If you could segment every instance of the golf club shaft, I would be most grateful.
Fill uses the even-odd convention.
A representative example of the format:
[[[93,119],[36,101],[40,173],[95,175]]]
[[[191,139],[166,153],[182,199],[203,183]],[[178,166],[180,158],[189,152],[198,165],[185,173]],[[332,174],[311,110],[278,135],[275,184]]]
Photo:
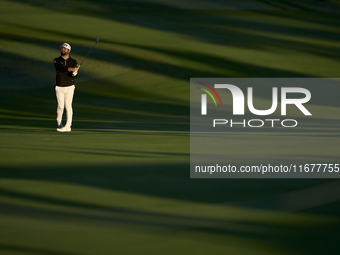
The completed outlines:
[[[81,65],[92,50],[96,45],[98,43],[99,39],[98,37],[97,40],[93,47],[91,48],[82,61],[79,65],[78,67],[80,68]]]

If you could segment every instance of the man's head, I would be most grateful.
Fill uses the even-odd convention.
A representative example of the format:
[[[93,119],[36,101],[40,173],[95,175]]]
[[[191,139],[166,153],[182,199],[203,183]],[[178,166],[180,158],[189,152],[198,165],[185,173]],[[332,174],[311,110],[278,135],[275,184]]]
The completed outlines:
[[[66,43],[64,43],[60,46],[61,52],[61,54],[62,56],[69,55],[69,54],[71,50],[71,48],[70,44]]]

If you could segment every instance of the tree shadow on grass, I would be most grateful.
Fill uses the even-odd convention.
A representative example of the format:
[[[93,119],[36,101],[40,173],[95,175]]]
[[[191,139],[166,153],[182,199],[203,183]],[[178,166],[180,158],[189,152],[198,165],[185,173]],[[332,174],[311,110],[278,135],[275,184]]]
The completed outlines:
[[[121,22],[159,30],[179,33],[201,40],[206,40],[215,44],[231,46],[237,48],[252,49],[266,52],[270,51],[277,52],[284,50],[292,50],[336,60],[340,57],[338,48],[330,45],[320,45],[315,39],[326,42],[336,42],[340,37],[339,33],[318,28],[303,27],[279,24],[272,24],[265,20],[251,20],[243,19],[236,15],[214,15],[214,11],[206,13],[190,10],[181,10],[154,3],[125,3],[120,1],[112,3],[114,7],[121,6],[123,10],[128,8],[129,12],[110,15],[113,9],[102,10],[101,15],[92,10],[85,10],[102,19],[115,20]],[[122,45],[158,53],[167,54],[188,60],[205,63],[214,67],[225,69],[224,73],[220,70],[213,72],[197,71],[193,69],[175,66],[165,63],[154,62],[132,57],[126,54],[96,49],[98,59],[112,61],[120,65],[148,71],[182,79],[187,79],[191,77],[214,77],[231,75],[241,77],[300,77],[307,76],[297,71],[296,73],[258,65],[249,65],[214,56],[189,52],[184,53],[140,45],[122,44],[112,41],[103,39],[103,42],[115,45]],[[91,37],[75,35],[71,33],[54,31],[32,27],[28,25],[14,25],[18,27],[43,32],[57,34],[64,37],[91,41]],[[23,41],[27,40],[37,44],[37,39],[17,36],[15,40]],[[81,53],[85,53],[88,49],[80,45],[75,45]],[[310,42],[290,38],[289,36],[302,36]],[[41,4],[41,1],[30,1],[34,4]],[[298,15],[290,18],[298,21]],[[261,32],[272,33],[272,35],[261,34]],[[4,36],[13,39],[13,35]],[[250,31],[241,31],[246,28]],[[323,17],[328,17],[326,12]],[[45,45],[47,42],[39,42]],[[102,15],[107,12],[108,16]],[[332,24],[332,19],[328,22]],[[286,17],[282,14],[282,18]],[[318,25],[316,21],[312,21]]]
[[[28,255],[32,254],[37,255],[81,255],[80,253],[53,251],[51,248],[50,250],[44,249],[35,248],[27,247],[20,245],[14,245],[0,244],[0,251],[12,253],[12,252],[17,253]]]
[[[245,48],[247,49],[266,46],[276,46],[280,49],[294,49],[300,52],[304,52],[322,56],[326,55],[332,58],[339,59],[339,52],[331,47],[321,47],[317,42],[313,42],[314,39],[339,41],[340,33],[320,28],[319,24],[337,27],[338,20],[337,13],[308,10],[308,4],[298,12],[276,11],[271,12],[258,10],[248,11],[242,14],[252,16],[252,20],[248,20],[237,15],[237,12],[230,11],[214,11],[181,9],[153,2],[147,2],[111,1],[110,3],[96,0],[95,4],[102,8],[98,12],[93,8],[86,8],[78,11],[88,16],[97,17],[101,19],[118,21],[127,24],[185,35],[190,36],[197,40],[222,45],[227,45],[238,48]],[[290,22],[289,24],[279,23],[273,23],[262,17],[269,17],[273,18],[278,17]],[[238,29],[246,28],[255,32],[264,32],[273,33],[273,36],[251,34]],[[292,40],[289,36],[303,37],[310,40],[309,43]],[[41,3],[41,1],[30,1],[32,4],[41,5],[48,9],[53,8],[47,3]],[[282,40],[274,38],[277,34],[287,38]],[[315,27],[305,25],[304,21],[311,23],[315,23]],[[293,25],[302,21],[302,26],[293,26]],[[259,15],[259,20],[254,19],[254,15]],[[289,1],[288,5],[294,5],[294,1]],[[78,35],[69,34],[70,39]],[[328,6],[332,3],[324,3]],[[234,28],[234,30],[228,30],[228,28]],[[73,12],[71,8],[68,12]]]
[[[70,199],[54,198],[48,196],[2,189],[0,195],[7,198],[37,203],[44,205],[39,207],[6,203],[2,203],[0,207],[1,214],[53,222],[66,222],[110,228],[115,228],[117,223],[131,229],[140,228],[152,228],[160,231],[172,231],[218,235],[224,238],[230,236],[243,238],[267,245],[303,254],[333,254],[337,249],[336,235],[339,224],[332,221],[309,219],[307,213],[305,221],[298,221],[303,219],[303,215],[296,214],[286,215],[282,221],[272,211],[274,217],[269,220],[239,219],[231,217],[227,219],[211,216],[202,217],[193,215],[186,216],[177,213],[165,212],[152,212],[147,209],[131,209],[105,205],[100,205],[91,201],[78,201],[73,199],[71,194]],[[187,164],[174,164],[172,165],[160,165],[131,167],[127,166],[83,166],[71,167],[67,166],[59,167],[24,169],[13,167],[1,170],[1,177],[8,178],[31,179],[35,180],[48,181],[89,186],[110,190],[115,190],[137,194],[143,194],[182,201],[193,201],[209,203],[215,203],[260,197],[278,192],[289,191],[322,183],[326,184],[330,180],[213,180],[202,180],[188,179]],[[260,215],[259,207],[255,205],[250,211],[254,209],[254,215]],[[335,204],[327,209],[333,211],[339,205]],[[271,211],[263,211],[265,215]],[[72,209],[72,212],[64,210]]]

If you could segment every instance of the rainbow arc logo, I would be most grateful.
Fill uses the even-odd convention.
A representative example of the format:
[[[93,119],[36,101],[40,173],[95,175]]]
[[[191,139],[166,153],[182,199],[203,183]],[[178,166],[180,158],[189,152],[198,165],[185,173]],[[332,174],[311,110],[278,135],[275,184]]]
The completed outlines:
[[[213,95],[208,89],[210,89],[217,97],[219,101],[221,106],[222,106],[222,102],[220,97],[216,90],[211,86],[207,84],[201,82],[197,82],[197,83],[202,85],[206,87],[207,88],[195,87],[206,92],[207,94],[203,94],[201,96],[201,100],[202,104],[201,113],[202,115],[206,115],[207,113],[207,95],[208,94],[211,97],[215,104],[216,107],[217,105],[216,101]]]
[[[220,97],[216,90],[214,88],[207,84],[200,82],[196,82],[210,89],[217,97],[218,98],[221,105],[222,107],[222,102]],[[197,88],[202,90],[206,92],[213,100],[215,104],[216,107],[217,105],[216,101],[215,99],[211,93],[211,92],[206,89],[199,87],[197,87]]]

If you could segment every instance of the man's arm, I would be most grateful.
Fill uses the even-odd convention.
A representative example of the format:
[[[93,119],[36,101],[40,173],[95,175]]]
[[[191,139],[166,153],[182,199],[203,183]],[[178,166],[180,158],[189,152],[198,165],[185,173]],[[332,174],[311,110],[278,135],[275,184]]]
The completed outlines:
[[[68,70],[70,72],[78,72],[79,68],[78,67],[77,61],[75,59],[72,64],[72,67],[69,67]]]
[[[76,72],[80,69],[77,67],[72,67],[74,68],[69,67],[68,70],[68,72]]]
[[[68,69],[70,70],[68,71],[72,72],[72,77],[74,77],[74,78],[78,76],[78,72],[79,68],[76,60],[74,60],[73,63],[73,67]]]
[[[69,67],[65,66],[65,65],[59,58],[55,58],[54,61],[54,65],[56,70],[62,72],[71,72],[78,71],[79,68],[77,67],[77,63],[75,60],[75,64],[74,67]]]

